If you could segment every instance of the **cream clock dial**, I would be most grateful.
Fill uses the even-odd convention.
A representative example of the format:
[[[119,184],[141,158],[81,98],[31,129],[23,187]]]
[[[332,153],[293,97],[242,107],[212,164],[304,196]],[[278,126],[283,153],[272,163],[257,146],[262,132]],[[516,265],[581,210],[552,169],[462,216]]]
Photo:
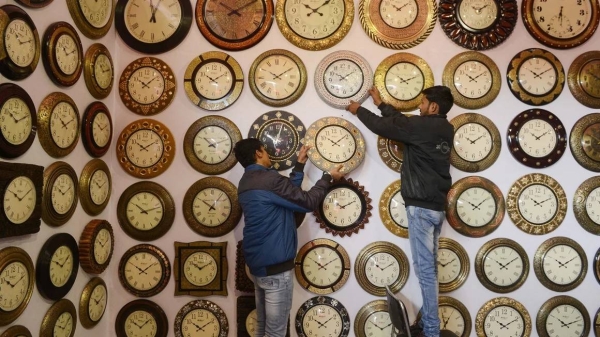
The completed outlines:
[[[164,213],[164,208],[161,200],[157,196],[152,193],[146,192],[141,192],[134,195],[128,200],[126,208],[127,216],[129,224],[139,231],[148,231],[153,229],[160,224]]]
[[[494,218],[496,214],[496,202],[492,194],[486,189],[479,187],[473,187],[467,189],[461,193],[456,203],[457,212],[458,216],[463,222],[472,227],[481,227],[490,223]]]
[[[325,38],[336,32],[343,22],[346,11],[345,1],[341,0],[337,0],[320,2],[314,2],[304,3],[300,1],[292,1],[286,0],[284,5],[285,16],[290,27],[296,34],[306,39],[317,40]]]
[[[456,337],[467,337],[471,335],[471,319],[467,308],[459,301],[453,298],[445,296],[440,296],[439,300],[438,315],[440,322],[440,328],[443,330],[447,330],[453,332]]]
[[[321,304],[322,305],[317,305],[311,308],[303,318],[302,324],[304,331],[317,331],[316,336],[342,336],[341,334],[343,323],[341,315],[336,310],[332,310],[330,306]]]
[[[556,245],[545,254],[544,258],[543,271],[545,276],[554,283],[560,285],[568,284],[574,282],[583,271],[582,258],[577,251],[570,246],[566,245]]]
[[[52,196],[51,198],[52,206],[55,212],[61,215],[66,214],[70,210],[72,205],[75,200],[75,183],[69,175],[65,174],[61,174],[56,179],[53,185],[51,190]]]
[[[522,146],[523,151],[530,156],[538,158],[547,156],[553,151],[557,144],[557,138],[554,129],[550,123],[540,119],[533,119],[524,123],[518,136],[519,142]]]
[[[80,61],[81,55],[79,55],[79,51],[78,42],[73,39],[73,37],[67,34],[63,34],[59,36],[56,43],[55,56],[58,67],[65,75],[71,75],[75,73],[80,65]]]
[[[231,201],[228,196],[221,190],[217,188],[207,188],[200,191],[196,196],[192,204],[196,220],[205,226],[214,227],[221,225],[228,219],[231,213],[232,207]]]
[[[90,185],[89,191],[91,198],[92,202],[97,205],[102,205],[106,200],[109,196],[111,186],[109,178],[106,172],[102,170],[96,170],[92,175],[90,181]]]
[[[475,262],[475,271],[480,282],[487,288],[492,291],[499,293],[508,293],[520,288],[527,278],[529,271],[529,262],[528,257],[524,249],[516,242],[510,239],[504,238],[496,238],[485,243],[478,251]]]
[[[322,128],[316,136],[317,142],[316,149],[323,158],[334,163],[342,163],[347,161],[352,158],[356,150],[356,143],[352,134],[345,128],[340,126],[339,126],[333,125]]]
[[[162,138],[155,132],[148,130],[140,130],[133,133],[127,140],[125,145],[126,151],[126,155],[133,165],[142,168],[148,168],[153,166],[159,162],[164,151],[164,146]]]
[[[369,257],[366,270],[366,276],[369,282],[378,287],[384,287],[394,282],[399,278],[400,268],[398,261],[393,255],[385,252],[377,253]]]
[[[558,80],[558,74],[554,64],[550,62],[545,57],[532,57],[522,63],[517,72],[518,80],[522,88],[530,94],[532,95],[541,96],[547,94],[554,89]]]
[[[463,160],[471,162],[479,162],[486,158],[492,151],[494,145],[492,135],[486,127],[478,123],[467,123],[462,125],[455,130],[454,143],[454,149],[457,155]]]
[[[17,261],[15,262],[11,262],[4,266],[0,273],[1,284],[5,284],[10,286],[2,287],[2,297],[0,300],[0,310],[6,312],[10,312],[18,308],[26,298],[28,293],[28,288],[30,283],[28,269],[23,263]]]
[[[463,0],[459,2],[458,9],[458,17],[465,27],[468,27],[476,31],[481,30],[485,30],[496,22],[498,15],[498,5],[496,1],[492,0]]]
[[[147,291],[156,287],[159,286],[161,279],[160,275],[162,275],[164,271],[161,263],[157,257],[152,254],[149,254],[145,252],[139,252],[134,254],[126,261],[126,265],[124,268],[124,276],[128,281],[129,286],[138,291]]]
[[[393,328],[389,313],[385,311],[375,311],[370,315],[366,318],[366,322],[364,325],[364,332],[365,336],[374,337],[389,337]]]
[[[345,227],[354,224],[360,217],[362,209],[361,201],[358,194],[354,191],[347,188],[343,187],[334,189],[327,193],[323,202],[324,217],[332,224],[339,227]]]
[[[425,78],[420,68],[415,64],[408,62],[399,62],[392,66],[385,75],[384,80],[385,87],[390,95],[394,98],[401,101],[408,101],[416,98],[424,90]]]
[[[330,64],[326,69],[324,75],[324,80],[327,84],[326,89],[333,95],[340,98],[346,98],[356,94],[363,84],[363,75],[359,66],[351,61],[347,60],[340,60]]]
[[[20,145],[27,141],[32,131],[32,115],[27,105],[21,98],[13,97],[5,101],[0,110],[0,131],[5,140],[12,145]]]
[[[37,40],[31,27],[24,20],[18,19],[14,19],[7,24],[6,31],[7,33],[2,37],[4,40],[4,45],[8,56],[13,63],[20,67],[27,67],[34,62],[36,55],[36,44]]]
[[[526,221],[538,225],[543,224],[553,219],[557,211],[557,198],[553,191],[547,186],[539,184],[534,184],[523,189],[523,190],[518,199],[518,210]]]
[[[181,322],[181,330],[184,334],[181,335],[184,336],[202,337],[205,333],[199,333],[200,330],[210,332],[206,335],[215,336],[220,336],[220,324],[219,320],[214,313],[208,310],[204,309],[193,309],[186,314],[183,318]],[[184,332],[192,331],[192,333],[186,333]],[[193,331],[199,332],[194,334]]]
[[[487,337],[514,336],[524,336],[525,322],[519,311],[511,306],[502,305],[494,308],[485,316],[483,323],[485,335]],[[505,329],[505,331],[500,329]]]
[[[255,88],[262,95],[271,100],[283,100],[288,98],[301,88],[301,83],[306,83],[306,71],[302,72],[299,64],[289,56],[282,54],[275,54],[264,57],[257,63],[254,73]]]
[[[584,317],[579,309],[571,305],[564,304],[553,308],[548,314],[546,321],[546,327],[547,335],[551,337],[577,337],[584,336],[583,332],[586,328],[584,324]]]
[[[458,256],[453,250],[446,248],[439,248],[437,257],[438,273],[438,283],[450,283],[456,280],[460,274],[461,268],[461,260]]]
[[[585,212],[593,223],[600,226],[600,187],[596,187],[589,193],[585,201]]]
[[[454,85],[459,93],[470,99],[478,99],[488,94],[493,86],[493,79],[491,71],[486,64],[476,60],[473,60],[462,63],[459,67],[457,67],[454,73]]]
[[[113,5],[112,0],[77,0],[82,13],[89,24],[96,28],[103,28],[108,22],[111,18],[111,16]]]
[[[211,283],[216,277],[218,270],[217,262],[215,260],[211,255],[205,252],[195,252],[186,258],[184,265],[184,275],[189,282],[196,286],[204,286]]]
[[[97,113],[92,122],[92,137],[97,146],[101,147],[105,147],[111,139],[112,132],[111,127],[111,121],[107,114],[103,112]]]
[[[78,114],[75,110],[72,105],[67,102],[63,101],[57,104],[52,111],[50,119],[50,129],[51,137],[54,142],[60,149],[68,149],[72,144],[78,140],[79,133],[78,132],[79,125]]]
[[[465,249],[456,241],[446,237],[442,237],[439,239],[437,260],[438,280],[439,293],[445,293],[453,291],[462,286],[468,277],[470,270],[470,261],[469,256]]]
[[[220,100],[230,93],[231,90],[235,83],[233,82],[234,77],[230,68],[221,62],[208,62],[203,65],[202,69],[196,73],[194,80],[194,85],[202,96],[209,100]]]
[[[125,6],[123,15],[125,19],[125,26],[131,35],[141,42],[149,44],[159,43],[168,39],[177,31],[183,18],[181,5],[178,0],[158,0],[155,4],[151,1],[141,0],[129,0]],[[160,22],[160,24],[155,23]]]
[[[94,258],[96,263],[102,265],[106,263],[109,259],[111,255],[113,242],[111,233],[107,229],[103,228],[98,233],[93,244],[94,246]]]
[[[575,3],[571,3],[562,1],[555,4],[548,4],[541,0],[533,0],[533,18],[537,24],[544,28],[546,34],[556,38],[565,40],[573,38],[583,33],[590,26],[593,15],[592,1],[579,1]]]
[[[90,300],[88,308],[88,313],[89,317],[92,321],[97,322],[101,319],[105,311],[107,303],[107,290],[104,285],[100,284],[94,288],[90,296]]]
[[[3,201],[3,206],[4,212],[8,219],[8,220],[17,225],[26,222],[32,214],[35,208],[36,202],[36,193],[35,186],[32,180],[25,176],[19,176],[11,181],[8,185],[5,191]]]
[[[152,104],[161,98],[165,89],[165,79],[154,67],[142,67],[132,72],[127,83],[128,87],[127,90],[132,99],[138,103],[144,105]]]
[[[321,246],[321,247],[314,249],[309,253],[306,256],[302,265],[302,271],[311,281],[316,287],[326,288],[335,284],[341,275],[340,270],[343,270],[343,260],[335,249],[325,246]]]
[[[224,129],[216,125],[212,125],[201,128],[196,134],[193,141],[193,150],[197,158],[204,163],[213,165],[218,164],[227,159],[232,150],[233,145],[229,133]]]
[[[54,325],[53,333],[53,337],[66,337],[71,336],[71,332],[73,331],[74,327],[74,317],[68,312],[62,312],[59,316]]]
[[[126,337],[158,337],[156,333],[157,331],[157,322],[154,316],[150,313],[146,311],[141,310],[137,310],[132,312],[125,320],[125,329]]]
[[[256,309],[255,309],[250,312],[246,318],[245,323],[246,330],[248,334],[252,337],[256,336],[257,320],[257,313]]]
[[[66,246],[61,246],[52,254],[51,261],[49,270],[50,276],[50,280],[55,287],[61,287],[65,285],[69,279],[73,270],[73,261],[74,263],[73,252]]]
[[[418,12],[418,6],[415,0],[390,0],[386,1],[382,1],[379,7],[379,13],[384,22],[392,28],[405,28],[411,25],[416,20]]]
[[[113,67],[112,62],[106,54],[99,54],[94,61],[93,67],[94,71],[94,79],[99,87],[105,90],[109,88],[112,84],[113,78]],[[109,1],[107,0],[98,0],[101,1]]]

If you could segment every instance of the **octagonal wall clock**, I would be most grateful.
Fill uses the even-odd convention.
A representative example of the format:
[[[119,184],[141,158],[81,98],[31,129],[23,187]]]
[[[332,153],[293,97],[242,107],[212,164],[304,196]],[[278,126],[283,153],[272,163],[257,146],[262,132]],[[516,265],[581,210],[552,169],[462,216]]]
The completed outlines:
[[[588,51],[578,56],[571,64],[568,71],[567,80],[569,89],[576,100],[587,107],[596,109],[600,107],[600,51]]]
[[[600,172],[600,113],[592,113],[582,117],[576,122],[571,130],[569,141],[571,152],[576,161],[583,167],[591,171]]]
[[[34,23],[30,16],[24,10],[17,6],[11,5],[5,5],[0,8],[0,51],[0,73],[7,78],[11,80],[20,80],[26,78],[33,73],[36,68],[39,61],[41,46],[38,32]]]

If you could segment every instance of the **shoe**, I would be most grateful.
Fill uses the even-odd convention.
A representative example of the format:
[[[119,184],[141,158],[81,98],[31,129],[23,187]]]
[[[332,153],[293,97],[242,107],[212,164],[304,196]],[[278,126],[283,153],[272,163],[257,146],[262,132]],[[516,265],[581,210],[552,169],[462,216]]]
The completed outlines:
[[[411,331],[411,336],[414,337],[426,337],[424,332],[422,330],[416,334],[412,334],[412,333]]]
[[[415,321],[409,328],[410,330],[411,336],[416,337],[424,336],[423,333],[423,328],[419,325],[419,321]]]

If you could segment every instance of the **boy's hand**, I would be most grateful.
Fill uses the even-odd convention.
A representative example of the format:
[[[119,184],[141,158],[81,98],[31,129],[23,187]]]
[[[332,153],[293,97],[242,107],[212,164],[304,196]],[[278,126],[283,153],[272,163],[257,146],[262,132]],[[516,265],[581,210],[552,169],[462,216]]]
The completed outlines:
[[[350,112],[354,115],[356,115],[358,108],[362,105],[356,101],[350,100],[351,104],[346,107],[346,110]]]
[[[343,165],[341,164],[339,165],[328,172],[332,177],[334,180],[338,180],[342,178],[342,177],[346,174],[341,172],[343,168]]]
[[[297,158],[297,162],[301,163],[302,164],[306,163],[306,162],[308,158],[307,152],[311,147],[308,145],[303,145],[299,151],[298,157]]]
[[[370,90],[369,88],[369,93],[371,96],[373,100],[373,103],[377,106],[379,106],[382,102],[379,90],[374,86],[372,86]]]

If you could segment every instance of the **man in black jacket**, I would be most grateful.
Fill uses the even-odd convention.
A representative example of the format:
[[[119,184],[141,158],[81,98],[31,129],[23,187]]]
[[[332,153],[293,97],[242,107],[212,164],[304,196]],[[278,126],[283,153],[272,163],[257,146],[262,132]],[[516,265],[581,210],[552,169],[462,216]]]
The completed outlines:
[[[423,90],[423,97],[420,106],[420,116],[408,117],[397,111],[390,105],[383,103],[377,88],[374,87],[369,91],[374,103],[380,109],[382,117],[376,115],[353,101],[346,109],[357,116],[365,126],[377,135],[404,143],[403,156],[401,193],[405,202],[408,220],[409,238],[414,268],[418,278],[423,299],[421,325],[422,329],[418,336],[433,337],[440,337],[440,323],[438,315],[438,293],[437,262],[438,240],[445,214],[446,196],[452,183],[449,171],[450,165],[449,161],[454,131],[453,127],[447,120],[446,115],[453,105],[453,98],[449,88],[442,86],[435,86]]]

